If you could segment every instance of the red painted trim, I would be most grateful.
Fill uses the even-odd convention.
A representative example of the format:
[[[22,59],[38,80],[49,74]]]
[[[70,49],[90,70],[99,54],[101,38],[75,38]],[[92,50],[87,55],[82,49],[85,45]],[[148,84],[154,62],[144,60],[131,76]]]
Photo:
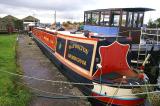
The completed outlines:
[[[33,34],[44,43],[54,51],[56,50],[56,48],[57,36],[49,33],[44,30],[36,28],[35,27],[32,31]]]
[[[127,60],[127,56],[129,51],[130,45],[128,44],[122,44],[116,41],[111,44],[107,46],[100,46],[99,48],[100,60],[101,58],[100,64],[102,65],[102,69],[97,69],[93,76],[94,77],[99,77],[101,74],[101,70],[103,75],[108,73],[115,72],[128,77],[137,77],[137,75],[130,67]]]
[[[96,99],[107,104],[108,103],[109,103],[113,102],[111,103],[115,105],[128,106],[135,106],[139,105],[144,104],[144,99],[141,99],[129,100],[115,99],[112,101],[112,99],[113,98],[105,97],[96,97]],[[96,93],[92,92],[92,96],[102,96]]]

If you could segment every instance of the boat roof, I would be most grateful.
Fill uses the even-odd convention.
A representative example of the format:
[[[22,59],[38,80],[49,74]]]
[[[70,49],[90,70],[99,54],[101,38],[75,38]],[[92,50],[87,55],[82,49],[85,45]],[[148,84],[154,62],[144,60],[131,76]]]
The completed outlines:
[[[115,8],[103,9],[89,10],[84,12],[93,12],[106,11],[122,11],[120,10],[124,11],[135,12],[142,12],[149,11],[153,11],[156,9],[149,8],[145,8],[140,7],[136,8]]]
[[[77,37],[86,38],[86,36],[84,36],[84,33],[79,33],[73,34],[69,31],[58,31],[47,28],[36,27],[36,28],[50,32],[54,32],[52,33],[58,32],[56,33],[68,36],[72,36]]]
[[[66,35],[67,36],[71,36],[83,38],[87,38],[84,36],[84,33],[77,34],[73,34],[69,31],[57,31],[58,34]]]

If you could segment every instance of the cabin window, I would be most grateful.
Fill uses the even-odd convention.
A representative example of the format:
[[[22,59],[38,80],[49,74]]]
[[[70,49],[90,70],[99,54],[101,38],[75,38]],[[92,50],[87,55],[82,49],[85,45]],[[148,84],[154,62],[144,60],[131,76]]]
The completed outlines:
[[[85,23],[87,24],[91,24],[92,16],[92,14],[90,13],[86,13],[85,16]]]
[[[142,27],[143,23],[143,21],[144,13],[139,13],[139,18],[138,27]]]
[[[107,26],[109,26],[109,22],[110,14],[109,12],[101,12],[100,17],[100,25]]]
[[[138,25],[138,13],[134,13],[134,18],[133,23],[133,27],[137,27]]]
[[[94,12],[92,13],[92,17],[91,21],[92,25],[99,25],[99,12]]]
[[[142,12],[140,11],[134,12],[130,10],[125,10],[127,11],[123,10],[99,10],[94,11],[86,11],[84,15],[84,24],[89,25],[103,26],[116,27],[118,26],[134,28],[142,27],[143,23],[144,14],[143,10]]]
[[[92,18],[92,14],[90,12],[87,16],[87,22],[88,24],[92,24],[92,20],[91,22]]]
[[[87,24],[87,14],[85,12],[84,17],[84,24]]]
[[[103,26],[104,24],[104,12],[101,12],[100,15],[100,25]]]
[[[119,26],[120,15],[120,11],[112,11],[110,17],[110,25],[113,26]]]
[[[122,17],[122,21],[121,26],[125,27],[126,25],[127,12],[123,12]]]
[[[127,27],[132,27],[132,22],[133,14],[134,13],[130,12],[128,14],[128,22]]]

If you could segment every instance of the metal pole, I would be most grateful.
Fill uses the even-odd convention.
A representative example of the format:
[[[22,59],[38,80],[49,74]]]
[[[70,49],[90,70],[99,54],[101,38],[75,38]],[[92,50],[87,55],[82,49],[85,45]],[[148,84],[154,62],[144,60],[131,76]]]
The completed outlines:
[[[54,17],[55,21],[55,25],[56,23],[56,9],[55,11]]]

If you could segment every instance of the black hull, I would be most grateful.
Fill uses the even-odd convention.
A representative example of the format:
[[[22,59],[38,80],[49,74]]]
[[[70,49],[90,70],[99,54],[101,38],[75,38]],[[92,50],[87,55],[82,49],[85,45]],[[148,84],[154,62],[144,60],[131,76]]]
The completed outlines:
[[[57,59],[58,58],[54,56],[54,52],[49,48],[42,42],[39,40],[34,36],[33,37],[33,38],[36,43],[42,51],[51,61],[52,62],[53,62],[63,75],[67,77],[68,79],[69,80],[76,83],[83,83],[92,84],[92,81],[88,79],[87,79],[84,77],[74,72],[73,70],[66,66]],[[88,86],[84,85],[76,85],[82,92],[83,93],[86,95],[91,95],[91,89],[93,88],[92,85],[86,85]]]

